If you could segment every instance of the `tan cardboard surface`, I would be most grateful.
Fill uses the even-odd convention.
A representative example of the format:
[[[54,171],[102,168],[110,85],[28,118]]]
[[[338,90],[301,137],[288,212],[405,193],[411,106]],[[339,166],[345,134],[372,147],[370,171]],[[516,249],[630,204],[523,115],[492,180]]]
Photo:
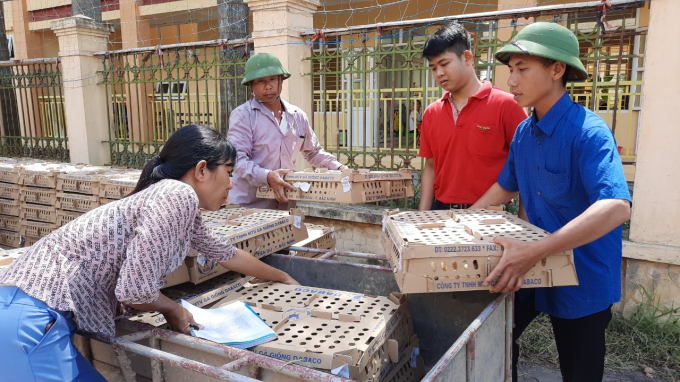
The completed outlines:
[[[0,183],[0,198],[5,199],[18,200],[20,197],[20,186],[14,184],[4,183]]]
[[[162,278],[161,280],[165,285],[161,288],[166,288],[185,283],[190,281],[189,272],[188,267],[184,263],[176,269],[171,273]]]
[[[131,193],[134,189],[139,179],[140,174],[136,174],[124,174],[119,177],[104,178],[100,182],[100,191],[99,196],[110,199],[120,199]]]
[[[21,195],[19,199],[23,202],[33,204],[39,204],[51,206],[55,206],[56,202],[56,190],[52,189],[25,186],[21,188]]]
[[[307,239],[307,234],[306,227],[302,224],[301,228],[297,228],[292,225],[283,225],[274,230],[237,242],[233,244],[237,249],[242,249],[257,258],[261,258],[284,249],[301,240]],[[193,283],[200,283],[211,278],[227,272],[227,270],[217,263],[210,262],[202,258],[198,252],[192,249],[185,261],[188,268],[190,281]]]
[[[307,230],[303,223],[304,215],[297,209],[286,211],[239,208],[202,212],[202,217],[205,225],[217,235],[226,236],[235,247],[243,250],[258,258],[274,253],[308,237]],[[206,260],[196,251],[192,249],[185,261],[188,268],[191,282],[199,283],[228,271],[218,264]]]
[[[22,168],[14,163],[0,163],[0,182],[15,184],[19,184],[20,178],[20,169]]]
[[[19,248],[22,244],[21,237],[19,232],[5,231],[0,230],[0,245],[3,247],[15,248]]]
[[[132,170],[123,168],[96,166],[91,166],[78,166],[64,170],[57,175],[57,180],[56,189],[63,192],[76,193],[91,195],[99,195],[100,191],[100,183],[102,179],[113,177],[130,176],[134,173],[138,173],[140,170]]]
[[[308,238],[304,240],[294,243],[292,246],[320,249],[335,249],[336,245],[336,241],[334,228],[328,226],[305,223],[308,233]],[[291,251],[290,256],[315,257],[321,256],[321,254],[308,252],[301,252]]]
[[[22,219],[38,221],[46,222],[51,223],[56,223],[57,217],[56,211],[57,211],[56,207],[50,206],[40,205],[34,204],[22,203],[21,206],[20,215],[19,215]]]
[[[343,178],[347,178],[351,182],[367,182],[387,180],[408,180],[412,179],[412,172],[408,169],[402,169],[395,171],[371,171],[367,169],[363,169],[355,170],[351,169],[339,170],[329,170],[320,168],[315,170],[309,169],[289,173],[285,175],[284,180],[289,182],[300,181],[313,181],[336,182],[341,182]]]
[[[496,236],[503,236],[525,241],[534,241],[548,236],[547,232],[524,221],[509,213],[500,211],[482,211],[456,210],[455,212],[445,211],[401,212],[387,211],[384,216],[382,241],[385,252],[394,271],[396,280],[403,293],[423,293],[491,289],[480,285],[499,262],[503,252],[502,247],[490,241]],[[524,288],[578,285],[572,251],[551,256],[535,265],[524,278]]]
[[[221,306],[237,299],[248,303],[277,333],[278,339],[255,347],[251,349],[259,354],[289,361],[295,361],[301,365],[328,370],[344,364],[354,366],[359,370],[366,366],[376,352],[378,352],[407,315],[408,300],[405,295],[394,294],[389,297],[378,297],[341,291],[273,283],[263,283],[245,288],[219,302],[215,307]]]
[[[32,221],[23,221],[21,226],[20,233],[22,236],[35,238],[39,239],[48,235],[53,231],[59,227],[53,223],[38,222]]]
[[[96,195],[92,195],[58,192],[56,206],[59,209],[80,212],[88,212],[100,206],[100,197]]]
[[[26,247],[22,248],[4,250],[0,250],[0,272],[7,267],[15,260],[27,251],[29,249]]]
[[[4,215],[13,216],[20,216],[21,212],[19,200],[0,199],[0,214]]]
[[[20,225],[21,219],[17,216],[12,216],[0,215],[0,230],[10,231],[15,232],[20,232],[21,223]]]
[[[398,199],[413,196],[412,176],[410,170],[390,171],[342,170],[331,170],[319,169],[315,171],[302,171],[289,173],[283,178],[294,186],[297,190],[286,190],[286,196],[292,200],[345,203],[363,203],[375,201]],[[260,198],[274,199],[274,192],[267,186],[259,187],[256,195]]]
[[[70,222],[83,215],[83,212],[69,211],[57,210],[56,215],[57,213],[56,224],[60,227]]]

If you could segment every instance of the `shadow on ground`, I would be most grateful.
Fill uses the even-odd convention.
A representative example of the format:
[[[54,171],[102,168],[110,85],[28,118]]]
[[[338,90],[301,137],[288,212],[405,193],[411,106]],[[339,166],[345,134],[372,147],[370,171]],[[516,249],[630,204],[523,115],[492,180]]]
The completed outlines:
[[[559,370],[553,367],[545,365],[529,364],[523,364],[519,366],[518,375],[519,382],[561,382],[562,380]],[[617,371],[606,371],[602,382],[665,382],[664,380],[647,377],[642,371],[621,372]]]

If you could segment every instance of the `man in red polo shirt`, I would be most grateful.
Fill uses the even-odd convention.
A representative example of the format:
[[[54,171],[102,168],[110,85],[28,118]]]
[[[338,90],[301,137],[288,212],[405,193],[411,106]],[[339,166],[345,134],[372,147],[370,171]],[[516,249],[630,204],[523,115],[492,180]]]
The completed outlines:
[[[478,200],[495,182],[504,165],[516,128],[527,116],[526,112],[516,104],[511,94],[494,87],[488,81],[480,82],[475,73],[474,57],[470,50],[470,39],[464,27],[456,23],[450,23],[443,26],[430,36],[423,49],[423,55],[428,61],[436,82],[445,90],[443,97],[427,107],[422,119],[420,156],[426,158],[421,181],[421,191],[420,210],[460,208],[467,208]]]

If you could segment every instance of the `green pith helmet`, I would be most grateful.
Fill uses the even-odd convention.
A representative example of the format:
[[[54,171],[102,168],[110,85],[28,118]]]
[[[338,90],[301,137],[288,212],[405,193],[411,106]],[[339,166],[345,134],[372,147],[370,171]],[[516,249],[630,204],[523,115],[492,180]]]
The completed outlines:
[[[495,58],[502,63],[507,64],[511,54],[515,53],[520,54],[528,54],[534,56],[546,58],[565,63],[571,67],[567,80],[583,80],[587,78],[587,72],[579,58],[579,44],[575,35],[568,29],[558,24],[547,22],[537,22],[527,26],[516,35],[512,41],[501,49],[495,54]]]
[[[245,66],[245,75],[241,85],[246,85],[250,82],[256,79],[277,75],[283,75],[284,80],[290,77],[291,75],[282,65],[278,58],[272,54],[268,53],[258,53],[249,58]]]

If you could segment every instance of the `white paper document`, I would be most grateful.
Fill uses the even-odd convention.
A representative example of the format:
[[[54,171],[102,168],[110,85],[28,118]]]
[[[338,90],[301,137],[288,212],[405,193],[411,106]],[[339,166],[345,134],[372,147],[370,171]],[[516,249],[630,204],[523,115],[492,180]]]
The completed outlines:
[[[192,314],[195,322],[203,326],[201,330],[191,330],[191,335],[226,345],[244,349],[268,342],[276,339],[276,334],[246,303],[237,300],[232,303],[216,309],[204,309],[195,307],[183,299],[180,304]]]

